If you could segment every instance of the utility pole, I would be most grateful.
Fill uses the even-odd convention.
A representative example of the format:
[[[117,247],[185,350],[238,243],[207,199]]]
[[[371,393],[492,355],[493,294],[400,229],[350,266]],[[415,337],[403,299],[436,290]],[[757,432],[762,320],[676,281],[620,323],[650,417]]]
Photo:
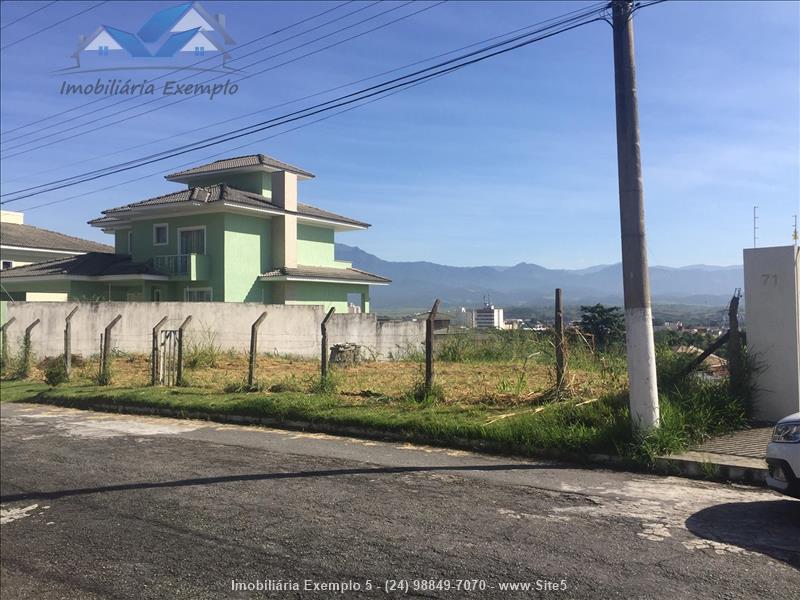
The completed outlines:
[[[629,0],[613,0],[613,31],[618,167],[626,338],[631,420],[634,429],[646,430],[659,426],[659,411],[653,331],[644,218],[642,179],[632,17],[633,3]]]
[[[757,248],[757,229],[758,231],[757,220],[758,220],[757,213],[758,206],[754,204],[753,209],[753,248]]]

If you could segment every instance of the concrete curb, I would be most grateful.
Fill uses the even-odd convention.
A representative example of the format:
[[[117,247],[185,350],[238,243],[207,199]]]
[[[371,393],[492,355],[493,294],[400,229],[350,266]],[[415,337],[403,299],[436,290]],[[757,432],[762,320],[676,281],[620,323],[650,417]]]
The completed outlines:
[[[674,472],[685,477],[699,479],[709,479],[717,481],[727,481],[757,486],[766,486],[767,467],[763,460],[753,459],[707,452],[686,452],[678,455],[658,457],[655,462],[655,467],[667,473]]]
[[[265,426],[278,429],[301,431],[390,442],[404,442],[519,458],[540,458],[592,467],[634,472],[681,476],[681,477],[765,486],[766,467],[760,470],[753,467],[711,463],[680,456],[657,458],[652,469],[648,470],[642,465],[627,458],[604,454],[581,454],[544,448],[533,451],[526,449],[512,454],[492,443],[465,439],[452,439],[445,442],[424,434],[391,431],[325,422],[290,420],[273,417],[261,417],[181,410],[163,407],[121,405],[98,402],[35,398],[23,402],[102,412],[201,420],[226,424]]]

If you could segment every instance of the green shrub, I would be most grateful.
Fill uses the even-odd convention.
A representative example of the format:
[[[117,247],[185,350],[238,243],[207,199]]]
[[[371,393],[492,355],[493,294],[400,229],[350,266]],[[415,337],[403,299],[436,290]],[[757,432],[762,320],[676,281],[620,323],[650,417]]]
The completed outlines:
[[[68,382],[69,380],[64,363],[64,357],[60,356],[54,360],[50,361],[44,371],[44,378],[46,383],[52,387]]]
[[[22,337],[23,338],[21,347],[16,362],[16,368],[14,376],[15,379],[25,379],[29,377],[32,364],[31,341],[29,336]]]

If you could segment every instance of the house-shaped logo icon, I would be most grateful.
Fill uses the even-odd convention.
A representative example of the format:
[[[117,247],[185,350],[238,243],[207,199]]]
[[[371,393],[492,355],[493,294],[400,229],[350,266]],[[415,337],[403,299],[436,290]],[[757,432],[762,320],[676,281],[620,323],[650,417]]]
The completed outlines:
[[[223,14],[211,15],[197,2],[189,2],[164,9],[156,13],[135,33],[102,24],[91,36],[80,36],[78,47],[72,56],[80,68],[82,58],[115,56],[135,58],[164,58],[186,56],[202,57],[219,53],[224,63],[230,57],[225,48],[236,43],[225,28],[225,18]]]

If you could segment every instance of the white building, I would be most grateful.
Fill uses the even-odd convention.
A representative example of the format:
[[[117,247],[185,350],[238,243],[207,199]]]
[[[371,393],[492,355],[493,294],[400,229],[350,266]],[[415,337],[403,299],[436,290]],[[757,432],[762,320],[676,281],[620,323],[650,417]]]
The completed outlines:
[[[755,377],[756,396],[754,409],[756,418],[774,421],[800,410],[800,274],[798,262],[798,248],[794,246],[744,249],[744,265],[746,328],[748,357],[755,360],[757,367]]]
[[[485,304],[484,307],[475,310],[475,326],[479,329],[488,329],[492,328],[499,329],[504,329],[504,312],[502,308],[495,308],[494,305],[489,304]]]

